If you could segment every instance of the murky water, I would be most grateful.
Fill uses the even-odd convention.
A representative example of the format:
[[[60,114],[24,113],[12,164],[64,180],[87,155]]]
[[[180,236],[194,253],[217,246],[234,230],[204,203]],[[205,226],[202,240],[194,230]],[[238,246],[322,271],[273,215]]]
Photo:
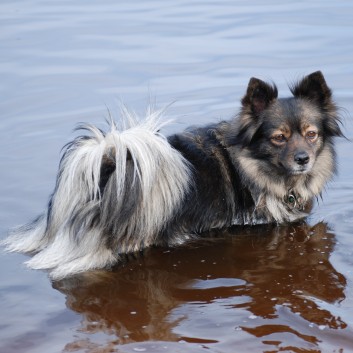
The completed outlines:
[[[86,121],[100,124],[108,114],[107,109],[117,117],[119,99],[142,113],[151,96],[162,106],[175,101],[168,114],[178,121],[166,129],[165,133],[179,131],[189,124],[204,123],[234,116],[250,76],[275,80],[282,96],[288,94],[287,82],[319,69],[323,71],[342,110],[347,138],[353,138],[353,126],[349,112],[353,111],[353,3],[346,1],[176,1],[147,0],[133,1],[83,1],[3,0],[0,4],[0,161],[0,230],[2,238],[9,228],[27,221],[42,211],[53,188],[61,146],[73,137],[71,131],[77,122]],[[0,353],[103,352],[353,352],[353,184],[352,143],[342,139],[338,144],[339,176],[331,183],[306,223],[288,226],[233,229],[206,240],[175,249],[151,249],[110,272],[99,271],[51,284],[45,272],[27,270],[22,264],[26,256],[0,253]]]

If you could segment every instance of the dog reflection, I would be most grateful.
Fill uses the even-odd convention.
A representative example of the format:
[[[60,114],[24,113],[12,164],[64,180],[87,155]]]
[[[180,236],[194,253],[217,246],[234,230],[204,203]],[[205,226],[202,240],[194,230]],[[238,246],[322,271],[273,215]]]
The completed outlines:
[[[173,311],[184,304],[192,302],[201,302],[207,312],[207,303],[214,303],[214,299],[245,297],[247,301],[239,305],[257,316],[270,320],[276,316],[278,306],[285,306],[311,323],[328,326],[333,329],[344,328],[346,324],[327,310],[320,308],[318,303],[322,301],[334,303],[344,299],[345,277],[336,271],[329,259],[335,244],[335,238],[324,223],[320,223],[312,227],[304,223],[290,226],[236,228],[213,237],[205,245],[205,241],[176,249],[151,249],[143,255],[110,272],[103,272],[90,273],[53,283],[54,287],[66,295],[68,307],[83,316],[82,331],[89,333],[103,332],[116,335],[119,343],[153,340],[175,341],[181,338],[172,331],[183,318],[172,316]],[[214,279],[229,280],[232,285],[222,286],[203,287],[198,284]],[[237,310],[236,303],[232,310]]]

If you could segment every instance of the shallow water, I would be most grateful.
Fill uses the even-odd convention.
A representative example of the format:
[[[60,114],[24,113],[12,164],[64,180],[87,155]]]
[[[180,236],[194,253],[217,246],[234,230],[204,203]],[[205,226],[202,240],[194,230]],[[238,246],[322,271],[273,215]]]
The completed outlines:
[[[42,211],[53,188],[61,147],[73,137],[71,131],[77,122],[86,121],[101,124],[109,111],[117,118],[119,99],[142,114],[150,99],[156,99],[158,108],[173,102],[167,115],[178,120],[166,129],[164,133],[179,131],[189,124],[205,123],[234,116],[250,76],[276,81],[282,96],[288,95],[287,83],[320,68],[323,72],[342,110],[346,136],[352,139],[353,129],[350,113],[353,107],[352,73],[353,47],[353,4],[346,1],[208,1],[81,1],[3,0],[0,4],[0,145],[0,231],[3,238],[9,228],[27,221]],[[27,270],[22,264],[27,256],[0,253],[0,353],[91,352],[347,352],[353,351],[353,171],[351,142],[338,140],[339,174],[329,186],[307,222],[299,225],[231,229],[216,238],[175,249],[151,249],[110,272],[99,271],[51,284],[45,272]]]

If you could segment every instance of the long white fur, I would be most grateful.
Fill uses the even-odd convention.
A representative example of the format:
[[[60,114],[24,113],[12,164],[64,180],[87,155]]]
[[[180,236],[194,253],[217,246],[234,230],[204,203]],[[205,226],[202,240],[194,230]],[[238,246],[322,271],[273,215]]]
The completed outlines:
[[[48,269],[51,278],[58,279],[83,271],[113,265],[119,258],[119,254],[135,251],[152,244],[160,231],[179,206],[189,186],[191,177],[190,166],[180,153],[171,147],[167,139],[158,132],[166,123],[161,120],[163,111],[148,111],[145,119],[139,120],[135,114],[123,108],[123,116],[119,127],[112,120],[110,131],[105,133],[90,124],[84,127],[90,131],[91,138],[77,138],[67,149],[60,164],[57,182],[51,203],[51,209],[31,225],[20,227],[2,242],[7,251],[34,252],[38,253],[25,263],[31,268],[40,269]],[[124,208],[123,197],[136,186],[141,194],[129,220],[120,231],[124,233],[120,248],[107,247],[103,233],[106,225],[101,222],[92,228],[93,216],[98,210],[118,215]],[[115,151],[116,168],[106,187],[108,191],[113,189],[116,195],[110,195],[115,202],[113,209],[107,210],[102,205],[102,197],[99,186],[102,158],[111,151]],[[127,158],[129,152],[134,165],[132,181],[127,182]],[[84,221],[79,223],[79,229],[74,228],[75,217],[81,214]],[[122,234],[113,234],[112,236],[119,238]],[[119,233],[119,224],[115,228]]]

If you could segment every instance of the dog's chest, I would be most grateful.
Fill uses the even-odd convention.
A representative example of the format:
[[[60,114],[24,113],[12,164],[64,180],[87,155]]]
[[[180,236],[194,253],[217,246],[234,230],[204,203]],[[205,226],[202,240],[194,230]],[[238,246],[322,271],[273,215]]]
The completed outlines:
[[[252,209],[246,210],[240,214],[235,215],[232,221],[232,225],[256,225],[270,223],[276,223],[291,222],[299,220],[307,216],[306,207],[301,198],[291,191],[282,199],[272,195],[262,194],[255,196],[255,205]]]

